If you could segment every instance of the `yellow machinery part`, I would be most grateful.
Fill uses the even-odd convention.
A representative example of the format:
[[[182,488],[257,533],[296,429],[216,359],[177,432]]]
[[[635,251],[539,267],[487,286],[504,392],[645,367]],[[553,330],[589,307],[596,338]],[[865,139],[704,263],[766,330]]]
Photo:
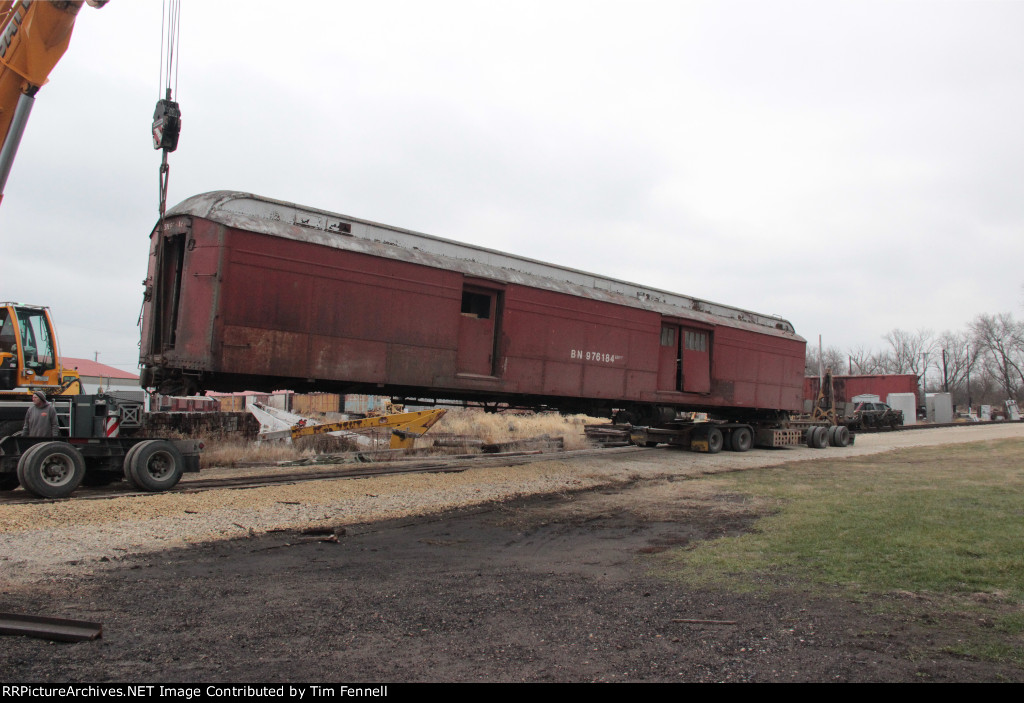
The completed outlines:
[[[412,448],[415,439],[424,435],[445,413],[444,409],[427,410],[370,417],[355,420],[343,421],[312,426],[292,427],[291,434],[293,440],[303,437],[339,431],[357,431],[381,428],[390,428],[392,432],[390,443],[391,449]]]

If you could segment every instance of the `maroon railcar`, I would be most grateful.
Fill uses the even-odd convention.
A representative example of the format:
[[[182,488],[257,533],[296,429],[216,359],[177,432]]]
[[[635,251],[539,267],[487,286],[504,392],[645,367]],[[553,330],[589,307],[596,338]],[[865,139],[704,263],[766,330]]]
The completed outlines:
[[[144,307],[141,356],[143,385],[173,394],[215,391],[291,389],[388,394],[412,400],[468,400],[604,414],[616,409],[645,419],[677,409],[703,410],[725,418],[753,419],[801,409],[805,343],[785,320],[376,223],[241,193],[222,191],[195,196],[174,207],[153,232]]]

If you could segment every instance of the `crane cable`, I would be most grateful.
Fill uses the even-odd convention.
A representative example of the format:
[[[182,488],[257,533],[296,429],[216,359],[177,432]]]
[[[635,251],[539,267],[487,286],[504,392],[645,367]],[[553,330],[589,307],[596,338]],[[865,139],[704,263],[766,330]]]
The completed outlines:
[[[157,231],[162,231],[165,216],[169,170],[168,154],[176,150],[181,125],[179,104],[172,99],[177,90],[181,0],[164,0],[162,8],[160,67],[158,98],[152,124],[153,148],[163,152],[159,175],[159,216]],[[159,300],[161,292],[161,276],[156,276],[152,282],[144,282],[147,286],[137,324],[141,325],[146,302],[154,297]],[[161,270],[161,262],[163,247],[159,246],[157,250],[157,271]],[[173,92],[171,86],[172,76],[174,83]],[[155,332],[152,328],[150,332],[151,337]]]
[[[179,105],[172,99],[178,88],[178,62],[180,35],[180,18],[181,0],[164,0],[162,11],[159,88],[157,105],[154,114],[152,130],[154,148],[163,151],[159,175],[159,216],[162,224],[166,209],[167,190],[169,171],[168,154],[176,149],[181,125]],[[173,92],[171,87],[172,77],[174,84]]]

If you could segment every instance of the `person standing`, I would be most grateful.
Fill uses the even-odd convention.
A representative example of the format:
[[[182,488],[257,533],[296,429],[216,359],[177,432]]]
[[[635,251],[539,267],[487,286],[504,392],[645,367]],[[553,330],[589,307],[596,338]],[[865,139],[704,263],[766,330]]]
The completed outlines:
[[[29,437],[55,437],[59,436],[58,424],[55,407],[47,400],[44,391],[38,390],[33,393],[32,400],[33,406],[28,409],[23,426],[22,435]]]

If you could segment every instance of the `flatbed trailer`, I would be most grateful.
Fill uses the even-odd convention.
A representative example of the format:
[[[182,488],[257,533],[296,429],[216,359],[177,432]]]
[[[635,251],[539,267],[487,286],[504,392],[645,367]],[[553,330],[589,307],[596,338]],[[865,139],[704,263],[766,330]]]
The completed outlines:
[[[802,426],[768,427],[736,422],[675,420],[656,427],[632,426],[629,431],[630,440],[633,444],[652,447],[663,444],[686,447],[692,451],[708,453],[717,453],[725,449],[738,452],[748,451],[754,447],[773,448],[805,444],[812,448],[824,448],[828,446],[846,447],[853,443],[853,437],[844,426],[829,427],[819,424],[808,423]]]

